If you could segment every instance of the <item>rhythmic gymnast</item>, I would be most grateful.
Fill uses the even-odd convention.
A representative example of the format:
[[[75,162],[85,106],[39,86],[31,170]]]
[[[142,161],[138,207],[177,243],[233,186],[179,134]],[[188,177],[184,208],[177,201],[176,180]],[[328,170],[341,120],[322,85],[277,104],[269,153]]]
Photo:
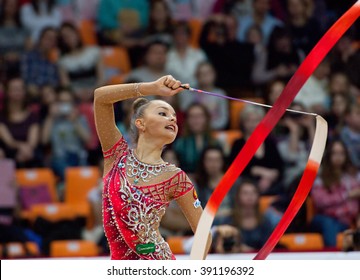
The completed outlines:
[[[119,101],[131,98],[153,95],[168,96],[174,95],[184,90],[181,86],[181,83],[169,75],[152,82],[103,86],[95,90],[94,101],[95,120],[98,135],[103,150],[104,162],[103,217],[104,230],[110,247],[111,259],[126,259],[130,260],[139,259],[176,259],[159,231],[159,224],[170,201],[175,200],[182,210],[194,233],[203,210],[192,183],[184,171],[173,165],[163,161],[161,154],[164,146],[171,143],[175,140],[178,130],[175,111],[169,104],[161,100],[136,99],[133,104],[133,113],[131,123],[135,145],[133,149],[129,147],[115,123],[113,104]],[[211,245],[211,234],[209,233],[206,252],[204,258]]]

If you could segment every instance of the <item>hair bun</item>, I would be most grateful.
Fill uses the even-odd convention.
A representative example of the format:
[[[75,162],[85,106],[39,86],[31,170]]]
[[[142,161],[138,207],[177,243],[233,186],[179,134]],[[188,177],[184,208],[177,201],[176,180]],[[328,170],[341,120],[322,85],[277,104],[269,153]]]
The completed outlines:
[[[138,98],[133,102],[132,106],[133,112],[135,112],[142,106],[150,102],[148,99],[144,98]]]

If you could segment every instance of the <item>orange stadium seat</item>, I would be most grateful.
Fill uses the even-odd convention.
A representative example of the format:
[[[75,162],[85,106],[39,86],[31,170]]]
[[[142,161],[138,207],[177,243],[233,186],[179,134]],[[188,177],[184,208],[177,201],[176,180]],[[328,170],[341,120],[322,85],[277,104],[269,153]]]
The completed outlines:
[[[58,241],[52,241],[50,245],[50,256],[53,257],[88,257],[97,256],[99,252],[99,249],[95,242],[82,240],[60,240]]]
[[[336,248],[340,250],[342,250],[343,247],[344,233],[338,233],[336,239]]]
[[[169,246],[171,250],[174,254],[184,254],[183,241],[188,237],[182,236],[169,236],[166,240],[169,245]]]
[[[122,47],[103,47],[101,50],[102,61],[104,67],[105,79],[107,79],[107,83],[113,84],[122,83],[126,74],[130,72],[131,68],[130,58],[126,49]]]
[[[16,172],[16,177],[17,185],[23,187],[28,187],[37,186],[40,184],[45,184],[48,188],[53,202],[54,202],[58,201],[58,197],[56,189],[56,180],[55,176],[53,172],[50,168],[36,168],[32,169],[17,169]]]
[[[26,257],[26,253],[23,244],[19,242],[10,242],[5,245],[6,247],[7,254],[9,258],[17,258]],[[36,243],[32,242],[26,242],[25,245],[32,257],[33,256],[38,256],[40,255],[40,251],[38,246]]]
[[[318,233],[291,233],[287,234],[284,234],[281,238],[279,242],[281,245],[285,246],[288,250],[293,251],[302,251],[321,250],[325,247],[324,246],[322,235]]]
[[[89,166],[87,167],[68,167],[65,172],[65,203],[75,204],[82,203],[87,203],[88,199],[88,192],[93,188],[97,186],[98,182],[101,177],[98,167]]]
[[[265,212],[271,204],[273,202],[277,199],[278,196],[276,195],[265,195],[260,197],[259,202],[260,213],[265,213]]]
[[[194,48],[199,48],[200,35],[201,33],[203,24],[201,20],[197,19],[190,19],[188,23],[191,30],[191,32],[190,45]]]
[[[97,45],[97,40],[95,24],[93,21],[89,20],[82,20],[79,25],[79,30],[82,41],[84,45]]]

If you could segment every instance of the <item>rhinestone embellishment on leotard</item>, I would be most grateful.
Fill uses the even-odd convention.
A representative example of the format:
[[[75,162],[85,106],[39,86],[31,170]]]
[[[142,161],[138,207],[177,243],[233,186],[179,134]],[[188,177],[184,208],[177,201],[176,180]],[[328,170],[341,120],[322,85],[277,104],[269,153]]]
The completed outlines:
[[[130,178],[134,178],[134,183],[137,184],[140,180],[144,182],[148,182],[153,178],[157,176],[163,171],[164,171],[166,167],[168,164],[166,163],[154,165],[141,162],[137,159],[133,152],[133,150],[130,150],[127,160],[127,168],[126,172],[128,177]]]

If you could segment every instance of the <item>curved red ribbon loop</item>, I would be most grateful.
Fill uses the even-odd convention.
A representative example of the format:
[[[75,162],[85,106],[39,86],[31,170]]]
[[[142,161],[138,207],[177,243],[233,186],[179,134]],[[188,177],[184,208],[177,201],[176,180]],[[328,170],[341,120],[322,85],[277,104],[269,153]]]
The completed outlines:
[[[196,231],[193,246],[191,252],[191,259],[202,259],[206,244],[206,240],[201,235],[204,230],[209,231],[211,226],[212,220],[223,199],[265,139],[269,134],[291,103],[303,85],[330,50],[340,38],[359,16],[360,12],[360,2],[358,1],[329,29],[305,59],[293,76],[273,106],[256,128],[225,174],[217,187],[214,191],[209,200],[200,219],[198,227]],[[306,184],[312,184],[310,179]],[[300,193],[299,189],[296,194]]]

